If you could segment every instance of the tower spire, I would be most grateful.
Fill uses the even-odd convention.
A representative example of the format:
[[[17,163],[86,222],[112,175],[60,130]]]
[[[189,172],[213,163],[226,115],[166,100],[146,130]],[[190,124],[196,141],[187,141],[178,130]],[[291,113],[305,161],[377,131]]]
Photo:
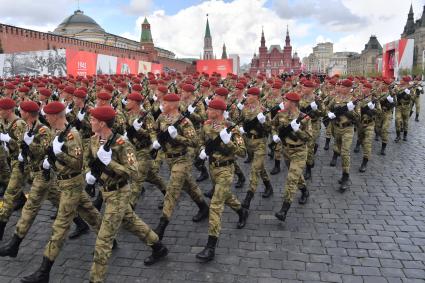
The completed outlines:
[[[290,42],[289,29],[288,25],[287,24],[287,29],[285,41],[285,46],[288,47],[290,46]]]
[[[209,23],[208,14],[206,15],[207,17],[206,26],[204,40],[204,48],[203,59],[206,60],[213,59],[214,55],[213,54],[212,40]]]
[[[221,59],[227,59],[228,58],[227,55],[226,46],[224,42],[223,47]]]
[[[264,30],[262,25],[261,41],[261,47],[265,47],[265,43]]]

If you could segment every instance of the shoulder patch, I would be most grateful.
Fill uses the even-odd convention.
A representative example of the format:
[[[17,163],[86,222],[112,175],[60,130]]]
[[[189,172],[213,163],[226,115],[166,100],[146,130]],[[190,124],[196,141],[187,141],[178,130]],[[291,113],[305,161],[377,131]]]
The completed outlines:
[[[44,127],[40,127],[39,132],[39,134],[43,134],[42,135],[46,133],[46,128]]]
[[[120,137],[121,138],[117,139],[116,143],[120,145],[123,145],[125,142],[124,138]]]
[[[204,125],[209,125],[213,122],[212,121],[208,119],[208,121],[207,119],[204,123]]]
[[[74,138],[74,136],[70,131],[67,136],[68,141],[69,140],[73,140]]]

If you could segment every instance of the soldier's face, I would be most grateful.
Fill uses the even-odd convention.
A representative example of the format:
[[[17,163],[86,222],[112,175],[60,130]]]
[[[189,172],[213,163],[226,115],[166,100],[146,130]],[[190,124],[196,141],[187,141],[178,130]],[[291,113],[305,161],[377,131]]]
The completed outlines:
[[[96,101],[96,105],[99,106],[105,106],[110,104],[109,100],[103,100],[98,98]]]
[[[340,92],[345,95],[349,94],[351,89],[350,87],[346,87],[341,85],[340,88]]]
[[[140,106],[139,105],[136,101],[129,99],[128,98],[126,108],[127,110],[131,110],[136,108]]]
[[[4,109],[0,109],[0,118],[5,119],[8,117],[7,112],[8,111]]]
[[[314,89],[315,88],[313,88],[302,86],[302,94],[305,95],[309,95],[313,93]]]
[[[169,113],[177,110],[179,105],[179,101],[165,101],[163,102],[164,112]]]
[[[247,100],[248,103],[250,104],[258,102],[258,96],[254,95],[248,95]]]
[[[208,108],[207,111],[208,119],[212,120],[216,120],[221,116],[223,115],[223,111],[221,110],[210,108]]]
[[[94,117],[92,115],[90,118],[90,122],[92,130],[92,132],[98,134],[102,128],[102,122],[104,126],[105,123],[100,121]]]

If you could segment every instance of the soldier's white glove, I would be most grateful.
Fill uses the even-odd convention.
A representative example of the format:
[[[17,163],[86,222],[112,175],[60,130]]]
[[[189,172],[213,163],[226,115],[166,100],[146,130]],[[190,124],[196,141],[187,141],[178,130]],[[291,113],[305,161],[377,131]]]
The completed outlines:
[[[168,127],[167,130],[173,140],[174,139],[177,137],[177,129],[173,126],[172,125]]]
[[[24,159],[21,152],[20,152],[18,156],[18,160],[19,162],[23,162],[24,160]]]
[[[275,134],[275,136],[274,134],[272,138],[275,143],[277,143],[281,142],[281,140],[278,135]]]
[[[408,96],[410,94],[410,90],[409,89],[405,89],[404,91]]]
[[[375,108],[375,104],[372,102],[370,102],[366,105],[370,108],[368,109],[374,110]]]
[[[290,124],[292,129],[293,129],[294,132],[297,132],[299,129],[301,124],[297,122],[297,120],[295,119],[293,120],[292,120]]]
[[[139,108],[140,108],[140,110],[145,112],[146,111],[143,105],[141,104]]]
[[[322,91],[320,89],[316,92],[320,95],[322,94]]]
[[[62,147],[64,143],[65,142],[59,142],[58,137],[59,136],[56,136],[53,142],[53,151],[55,155],[57,155],[61,153],[62,153]]]
[[[48,170],[49,170],[51,166],[50,163],[49,163],[47,158],[45,158],[42,164],[43,169]]]
[[[124,97],[121,101],[123,105],[127,105],[128,102]]]
[[[279,105],[279,108],[282,110],[286,109],[285,108],[284,104],[282,101]]]
[[[257,115],[257,117],[258,121],[262,124],[265,123],[266,119],[265,115],[261,112]]]
[[[241,134],[245,134],[246,133],[243,127],[241,127],[243,126],[239,127],[239,131]]]
[[[229,117],[229,112],[228,111],[224,111],[223,113],[223,117],[227,120]]]
[[[421,91],[422,89],[423,88],[419,86],[419,87],[416,88]]]
[[[207,106],[208,105],[209,105],[210,100],[207,96],[207,98],[204,99],[206,100],[204,100]]]
[[[163,111],[163,106],[164,105],[160,104],[159,108],[162,113]]]
[[[237,105],[237,107],[241,112],[244,108],[244,104],[243,104],[239,102]]]
[[[6,143],[2,143],[3,149],[4,147],[5,152],[9,153],[9,149]]]
[[[161,147],[160,143],[156,140],[152,143],[152,148],[156,150],[158,150],[160,147],[161,149]]]
[[[85,116],[85,111],[83,114],[81,109],[77,114],[77,118],[79,121],[83,121]]]
[[[70,106],[69,104],[65,111],[66,114],[68,114],[73,110],[72,105],[71,103]]]
[[[199,158],[202,160],[204,160],[208,157],[205,151],[205,149],[202,149],[202,150],[199,155]]]
[[[332,112],[328,112],[328,115],[327,115],[329,119],[335,119],[336,117],[336,115]]]
[[[26,133],[25,131],[24,138],[24,142],[29,146],[33,142],[35,135],[29,136],[27,131]]]
[[[190,104],[188,107],[188,111],[191,115],[196,109],[196,107],[194,107]]]
[[[386,98],[389,103],[393,103],[394,102],[394,98],[391,96],[389,94]]]
[[[139,123],[138,120],[139,119],[135,119],[133,122],[133,126],[136,131],[139,131],[141,128],[143,124],[143,121]]]
[[[8,133],[4,134],[5,133],[0,133],[0,141],[4,142],[9,143],[11,139],[10,135]]]
[[[351,100],[348,104],[347,102],[347,107],[349,111],[353,111],[355,108],[355,106],[353,102]]]
[[[91,173],[91,171],[89,171],[88,173],[87,171],[85,178],[86,182],[88,185],[92,185],[95,184],[96,180],[97,180]]]
[[[232,132],[228,133],[226,129],[224,129],[220,131],[220,137],[224,144],[228,144],[230,142],[232,134]]]
[[[112,160],[112,150],[106,151],[104,149],[103,144],[99,149],[97,153],[97,156],[102,163],[106,166],[110,165],[109,164]]]
[[[313,103],[312,101],[310,105],[312,110],[315,111],[318,109],[318,106],[314,100]]]
[[[42,116],[45,116],[44,107],[43,107],[40,112]]]
[[[157,101],[158,99],[156,95],[153,95],[152,98],[154,101]]]

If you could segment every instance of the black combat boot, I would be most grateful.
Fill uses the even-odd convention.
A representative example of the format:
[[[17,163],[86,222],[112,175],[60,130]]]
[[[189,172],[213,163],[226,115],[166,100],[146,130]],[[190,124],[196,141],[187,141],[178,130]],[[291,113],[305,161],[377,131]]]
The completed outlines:
[[[419,122],[419,115],[420,114],[416,113],[415,120],[417,122]]]
[[[401,135],[399,131],[396,131],[396,139],[393,141],[397,143],[401,140],[401,136],[399,135]]]
[[[94,207],[100,212],[101,208],[103,204],[103,198],[101,193],[99,190],[97,197],[93,203]]]
[[[79,216],[78,216],[74,218],[73,221],[76,226],[75,230],[69,235],[69,239],[75,239],[81,236],[81,235],[89,233],[89,227],[87,223]]]
[[[332,158],[332,159],[330,163],[331,168],[332,167],[335,167],[337,163],[337,161],[339,154],[338,155],[335,151]]]
[[[248,152],[247,157],[247,158],[244,162],[244,163],[248,164],[246,163],[251,163],[253,158],[254,153],[252,152]]]
[[[382,155],[386,155],[385,151],[387,144],[386,143],[382,143],[381,150],[380,154]]]
[[[204,193],[204,196],[210,199],[212,199],[213,196],[215,191],[215,187],[213,185],[210,190]]]
[[[291,203],[284,201],[281,208],[279,212],[275,213],[275,217],[281,221],[284,222],[286,218],[287,214],[288,211],[291,205]]]
[[[24,192],[21,192],[18,199],[15,204],[14,208],[14,212],[15,211],[22,209],[25,204],[27,200],[26,196],[25,196]]]
[[[357,140],[356,145],[354,149],[355,154],[356,153],[359,153],[360,151],[360,146],[361,144],[359,140]]]
[[[158,225],[154,230],[154,231],[158,236],[160,240],[162,240],[165,230],[169,223],[169,219],[168,221],[165,217],[161,217]]]
[[[375,141],[379,141],[379,135],[378,131],[375,130]]]
[[[360,172],[364,173],[366,170],[367,165],[368,161],[368,159],[364,157],[362,161],[362,163],[359,169],[359,173]]]
[[[273,159],[275,155],[275,146],[274,148],[273,143],[269,143],[268,146],[269,150],[270,148],[270,153],[269,151],[268,155],[270,159],[270,160],[274,160]]]
[[[340,190],[342,193],[346,191],[346,190],[350,188],[350,181],[349,174],[347,173],[343,173],[341,181]]]
[[[314,153],[315,155],[318,149],[318,145],[319,146],[316,142],[314,145]]]
[[[237,211],[236,211],[239,217],[238,223],[237,224],[237,228],[239,229],[243,229],[241,228],[245,227],[247,218],[248,218],[248,210],[242,207]]]
[[[195,216],[193,216],[192,221],[195,222],[199,222],[207,218],[208,218],[209,213],[209,209],[208,204],[204,201],[206,200],[202,200],[197,203],[196,203],[199,209],[199,210]]]
[[[253,192],[249,190],[249,192],[248,190],[245,198],[242,204],[242,207],[246,209],[249,209],[250,205],[250,203],[253,197],[254,197],[254,193]]]
[[[241,172],[240,172],[236,174],[238,178],[236,185],[235,183],[235,188],[242,188],[244,186],[246,179],[243,173]]]
[[[158,209],[161,210],[163,209],[164,203],[164,199],[166,194],[166,190],[161,190],[161,192],[163,196],[159,203],[158,204]]]
[[[0,242],[3,238],[3,237],[5,229],[7,222],[0,222]]]
[[[215,246],[216,248],[218,238],[214,236],[210,236],[209,234],[208,239],[208,241],[205,248],[201,252],[196,255],[196,258],[202,261],[203,262],[207,262],[213,260],[215,255]]]
[[[324,149],[324,150],[328,151],[326,150],[329,150],[329,147],[331,138],[326,138]]]
[[[16,234],[13,234],[13,235],[10,241],[5,245],[1,247],[0,248],[0,256],[4,257],[6,256],[13,257],[13,258],[17,256],[19,249],[19,247],[23,239],[18,237]]]
[[[309,199],[309,190],[305,187],[302,188],[300,188],[301,194],[301,195],[298,201],[299,204],[303,204],[307,203],[308,197]]]
[[[281,169],[280,164],[280,160],[276,160],[275,158],[274,167],[270,173],[271,175],[275,175],[279,173],[280,173]]]
[[[265,190],[262,195],[263,198],[269,198],[273,193],[273,188],[270,181],[268,180],[269,181],[264,181],[265,189]]]
[[[8,184],[6,183],[1,182],[0,185],[0,198],[1,198],[3,197],[6,190]]]
[[[196,180],[196,182],[201,182],[208,179],[209,177],[208,171],[205,165],[203,165],[199,168],[200,170],[200,174]]]
[[[152,250],[152,254],[144,260],[144,265],[148,266],[152,265],[160,260],[160,259],[165,257],[168,253],[168,249],[159,241],[157,242],[151,246]]]
[[[407,131],[404,131],[403,137],[403,141],[407,141]]]
[[[306,165],[306,171],[305,169],[304,179],[307,180],[311,179],[311,170],[313,166],[311,165]]]
[[[54,262],[49,260],[48,258],[44,256],[41,265],[37,271],[30,275],[25,277],[20,281],[23,283],[48,283],[49,281],[49,276],[51,268]]]

